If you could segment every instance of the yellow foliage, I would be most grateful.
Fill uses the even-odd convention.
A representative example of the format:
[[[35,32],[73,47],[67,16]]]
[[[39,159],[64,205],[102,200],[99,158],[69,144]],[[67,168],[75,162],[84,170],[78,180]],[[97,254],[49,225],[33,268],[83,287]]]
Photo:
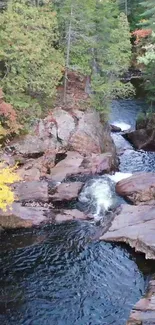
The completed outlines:
[[[0,209],[6,211],[7,207],[12,205],[12,204],[14,201],[14,194],[12,190],[10,189],[9,185],[14,183],[15,182],[20,180],[19,176],[15,173],[15,167],[12,168],[8,167],[4,168],[2,162],[0,165]]]

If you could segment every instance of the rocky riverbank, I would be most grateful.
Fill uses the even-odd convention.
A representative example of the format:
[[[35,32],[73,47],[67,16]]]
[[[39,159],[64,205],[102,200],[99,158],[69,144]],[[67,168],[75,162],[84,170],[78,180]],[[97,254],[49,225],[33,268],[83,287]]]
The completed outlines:
[[[109,228],[100,239],[105,241],[118,242],[125,242],[135,249],[135,251],[142,252],[144,253],[146,258],[155,260],[155,173],[137,173],[129,177],[122,180],[116,184],[116,192],[133,205],[125,204],[122,205],[114,212],[113,219]],[[155,325],[155,282],[153,278],[149,282],[146,294],[142,297],[132,309],[129,319],[126,324],[129,325]]]
[[[136,173],[130,177],[122,180],[116,184],[116,193],[117,193],[133,205],[125,204],[121,205],[114,213],[112,222],[108,230],[101,238],[103,240],[117,242],[124,242],[135,248],[135,250],[145,253],[146,258],[155,259],[155,243],[154,239],[155,229],[155,174],[153,173]]]
[[[118,166],[118,159],[116,153],[115,146],[110,133],[110,127],[107,122],[101,123],[100,117],[99,113],[92,109],[88,109],[82,112],[78,109],[67,112],[64,108],[56,108],[43,120],[39,120],[31,132],[19,139],[15,139],[6,147],[1,155],[1,161],[4,161],[6,166],[12,166],[17,163],[19,167],[17,171],[21,178],[20,184],[14,184],[13,189],[15,193],[15,202],[12,207],[5,212],[0,211],[0,225],[1,229],[24,227],[29,227],[47,222],[57,222],[75,219],[85,219],[92,218],[77,210],[69,210],[56,209],[54,206],[55,202],[68,202],[77,199],[79,193],[84,183],[74,181],[70,182],[66,180],[78,176],[84,176],[99,174],[109,173],[116,170]]]
[[[128,321],[127,321],[126,325],[154,325],[155,323],[155,280],[153,279],[151,280],[150,281],[145,296],[141,298],[133,308]]]
[[[133,144],[136,149],[141,149],[149,151],[155,151],[155,115],[154,113],[147,116],[143,116],[143,117],[137,120],[136,126],[136,130],[129,132],[125,133],[124,135],[125,139],[126,139]]]

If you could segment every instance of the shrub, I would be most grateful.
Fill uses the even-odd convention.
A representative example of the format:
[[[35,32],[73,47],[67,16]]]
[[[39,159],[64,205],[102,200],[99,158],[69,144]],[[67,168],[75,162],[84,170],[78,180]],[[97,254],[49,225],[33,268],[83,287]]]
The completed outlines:
[[[14,194],[12,190],[10,189],[9,184],[11,184],[19,180],[19,176],[15,173],[15,169],[14,167],[12,168],[7,167],[5,168],[4,169],[3,164],[0,164],[0,209],[1,209],[5,211],[8,206],[12,205],[12,204],[14,201]]]

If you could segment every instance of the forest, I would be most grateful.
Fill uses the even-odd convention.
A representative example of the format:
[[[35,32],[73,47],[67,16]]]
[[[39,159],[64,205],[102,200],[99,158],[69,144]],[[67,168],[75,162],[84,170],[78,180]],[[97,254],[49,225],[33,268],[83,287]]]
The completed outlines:
[[[68,85],[69,79],[71,74],[80,78],[85,81],[85,92],[88,96],[82,101],[80,105],[90,106],[101,112],[105,117],[108,113],[112,100],[118,98],[129,98],[135,95],[135,89],[130,80],[124,83],[123,77],[130,69],[139,71],[141,75],[148,102],[148,110],[152,111],[155,99],[155,23],[155,8],[153,0],[90,0],[85,1],[81,0],[9,0],[5,2],[1,1],[0,22],[0,122],[0,133],[1,143],[17,135],[26,134],[34,123],[38,119],[46,116],[51,109],[56,106],[58,95],[58,90],[62,88],[61,105],[65,107],[69,106]]]

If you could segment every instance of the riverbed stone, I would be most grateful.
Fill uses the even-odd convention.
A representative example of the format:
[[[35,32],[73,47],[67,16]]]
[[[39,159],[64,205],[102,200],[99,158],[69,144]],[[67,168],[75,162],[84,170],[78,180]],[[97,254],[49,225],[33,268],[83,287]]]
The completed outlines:
[[[152,278],[149,282],[149,284],[145,296],[140,299],[133,308],[130,315],[129,319],[126,324],[127,325],[155,325],[155,280],[153,279]]]
[[[93,216],[89,215],[87,215],[83,212],[80,211],[76,209],[72,209],[70,210],[65,210],[61,211],[56,215],[55,220],[56,223],[60,223],[68,221],[79,220],[84,220],[93,219]]]
[[[117,132],[121,132],[122,131],[121,128],[113,124],[110,124],[111,132],[115,132],[113,133]]]
[[[49,177],[47,177],[53,181],[60,182],[61,182],[67,177],[74,175],[76,175],[79,173],[79,169],[81,165],[84,157],[77,152],[67,152],[66,154],[66,158],[59,162],[51,171],[51,173]]]
[[[57,201],[69,201],[75,199],[77,199],[79,193],[83,185],[83,183],[81,182],[68,182],[60,184],[54,188],[54,191],[49,191],[49,197],[52,202]],[[55,193],[50,193],[53,192]]]
[[[17,183],[12,186],[15,196],[16,201],[23,202],[48,202],[49,198],[48,193],[48,183],[45,181],[32,181],[28,182],[23,182]]]
[[[92,175],[96,174],[109,173],[109,172],[117,169],[116,161],[112,154],[107,152],[108,153],[98,154],[91,154],[87,156],[86,157],[79,153],[75,151],[70,151],[66,153],[66,157],[58,163],[57,163],[55,167],[51,169],[51,173],[48,177],[49,180],[60,182],[64,181],[66,178],[78,175]]]
[[[55,165],[56,157],[56,151],[54,150],[47,150],[42,157],[40,157],[36,159],[28,159],[18,168],[17,172],[20,177],[23,181],[36,181],[40,179],[42,177],[46,176]],[[18,164],[18,159],[17,162]]]
[[[110,227],[109,228],[106,233],[102,235],[100,239],[105,241],[118,242],[124,242],[135,248],[136,251],[143,252],[148,259],[155,259],[155,206],[144,205],[142,206],[136,206],[124,204],[114,213],[114,217]]]
[[[147,173],[144,172],[140,173],[136,173],[130,177],[122,180],[120,181],[116,184],[116,190],[117,194],[123,197],[128,200],[134,204],[138,205],[139,204],[155,204],[155,173]]]
[[[49,214],[50,210],[48,208],[40,207],[31,207],[23,206],[19,203],[14,202],[16,203],[13,203],[12,207],[7,209],[7,211],[4,211],[0,210],[0,228],[1,226],[4,230],[5,229],[28,228],[34,226],[36,226],[48,221]]]
[[[148,151],[155,151],[155,128],[153,129],[141,129],[129,132],[128,132],[123,135],[125,138],[126,139],[133,144],[136,149],[142,149]]]
[[[25,136],[20,138],[19,140],[15,140],[10,143],[9,146],[9,147],[14,153],[22,155],[25,157],[30,158],[37,158],[43,155],[46,150],[51,149],[55,150],[56,144],[55,139],[51,138],[42,139],[35,135],[33,135],[29,134]]]

